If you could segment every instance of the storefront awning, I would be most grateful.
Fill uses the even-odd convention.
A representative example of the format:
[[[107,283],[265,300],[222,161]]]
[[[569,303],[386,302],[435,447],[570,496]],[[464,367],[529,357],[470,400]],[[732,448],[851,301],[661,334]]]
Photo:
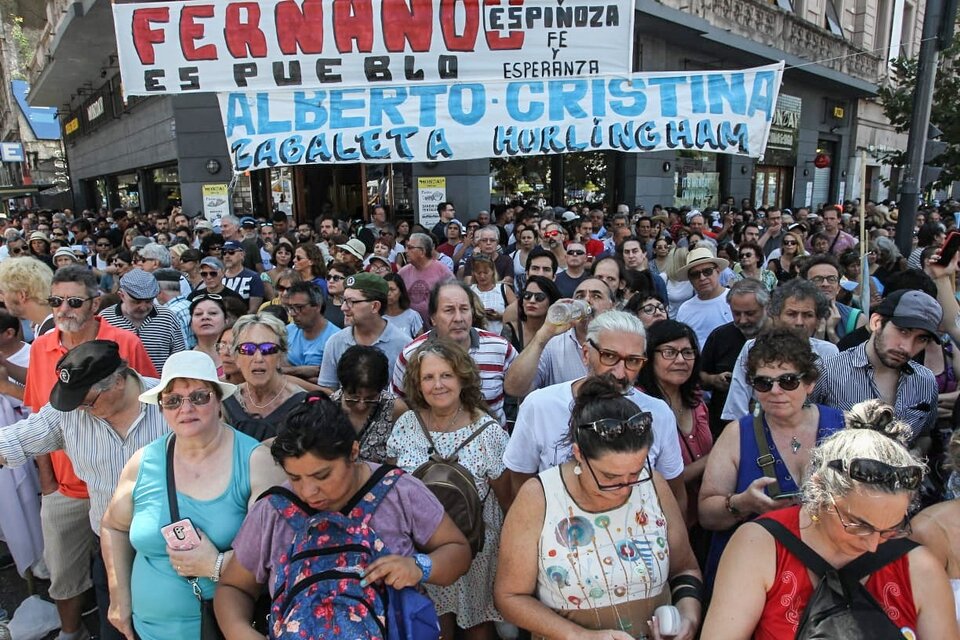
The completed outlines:
[[[39,186],[35,185],[29,185],[25,186],[0,186],[0,198],[14,198],[35,195],[39,192]]]

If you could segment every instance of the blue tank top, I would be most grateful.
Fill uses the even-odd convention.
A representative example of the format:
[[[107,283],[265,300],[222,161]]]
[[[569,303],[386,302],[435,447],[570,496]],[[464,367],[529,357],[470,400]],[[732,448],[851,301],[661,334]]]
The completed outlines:
[[[172,567],[160,529],[171,522],[166,487],[166,454],[170,433],[145,447],[137,480],[133,492],[134,511],[129,534],[135,553],[131,581],[133,620],[136,631],[142,640],[168,640],[172,638],[200,638],[200,607],[187,580],[179,576]],[[246,514],[250,492],[250,455],[259,443],[252,438],[229,427],[234,437],[231,478],[226,490],[213,500],[196,500],[178,491],[177,498],[181,518],[188,518],[221,551],[228,551]],[[215,584],[203,577],[199,582],[205,600],[213,597]]]
[[[753,427],[753,416],[752,412],[739,419],[740,455],[735,493],[744,492],[753,481],[763,476],[763,470],[756,462],[760,454]],[[793,493],[799,491],[798,479],[792,478],[773,440],[765,419],[763,425],[768,448],[775,461],[774,469],[779,485],[781,493]],[[730,530],[713,532],[705,570],[707,581],[711,587],[723,551],[736,529],[734,526]],[[826,438],[844,427],[843,413],[835,408],[818,404],[819,414],[818,428],[816,440],[817,444]]]

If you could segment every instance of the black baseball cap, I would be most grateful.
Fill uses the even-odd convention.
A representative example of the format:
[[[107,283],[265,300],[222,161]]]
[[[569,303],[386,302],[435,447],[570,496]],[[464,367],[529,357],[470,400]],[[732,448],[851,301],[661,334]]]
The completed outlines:
[[[56,369],[58,379],[50,395],[50,404],[57,410],[66,412],[75,410],[80,406],[91,387],[114,373],[122,362],[117,342],[108,340],[93,340],[82,344],[69,351],[57,362]]]

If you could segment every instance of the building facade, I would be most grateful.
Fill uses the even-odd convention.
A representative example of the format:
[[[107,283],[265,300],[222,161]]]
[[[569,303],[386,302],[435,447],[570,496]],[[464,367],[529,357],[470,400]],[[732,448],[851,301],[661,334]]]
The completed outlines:
[[[886,78],[889,59],[900,53],[916,55],[923,11],[910,0],[635,0],[635,71],[736,69],[785,60],[787,64],[768,149],[760,163],[743,157],[687,152],[636,154],[607,152],[611,180],[606,193],[609,203],[717,206],[727,197],[769,206],[815,206],[859,195],[860,149],[867,151],[867,194],[875,200],[889,195],[881,179],[891,177],[889,169],[879,165],[879,150],[906,145],[905,136],[893,134],[874,98],[878,84]],[[383,165],[364,164],[267,169],[233,177],[215,96],[203,94],[124,99],[118,70],[110,0],[47,0],[47,25],[31,68],[31,104],[59,107],[73,187],[80,206],[158,210],[180,203],[190,215],[203,210],[203,186],[230,183],[234,211],[264,213],[279,209],[307,221],[328,210],[353,219],[377,202],[406,217],[417,210],[417,181],[423,177],[444,177],[448,198],[455,201],[461,215],[470,215],[491,205],[491,168],[488,160]]]

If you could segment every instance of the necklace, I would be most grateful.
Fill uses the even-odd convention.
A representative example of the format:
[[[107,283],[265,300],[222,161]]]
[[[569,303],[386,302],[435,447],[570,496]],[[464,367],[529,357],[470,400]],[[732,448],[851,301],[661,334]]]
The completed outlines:
[[[440,429],[435,419],[434,422],[434,431],[449,431],[452,426],[460,414],[462,410],[462,404],[459,405],[457,410],[447,424],[445,429]],[[435,417],[432,410],[431,411],[431,416]]]
[[[274,402],[279,397],[286,387],[285,381],[280,387],[278,391],[270,400],[263,404],[257,404],[253,399],[253,395],[249,388],[245,388],[246,393],[249,400],[252,406],[256,408],[261,409],[268,406]]]
[[[801,442],[797,439],[795,435],[791,437],[790,446],[791,449],[794,454],[797,454],[802,447]]]

